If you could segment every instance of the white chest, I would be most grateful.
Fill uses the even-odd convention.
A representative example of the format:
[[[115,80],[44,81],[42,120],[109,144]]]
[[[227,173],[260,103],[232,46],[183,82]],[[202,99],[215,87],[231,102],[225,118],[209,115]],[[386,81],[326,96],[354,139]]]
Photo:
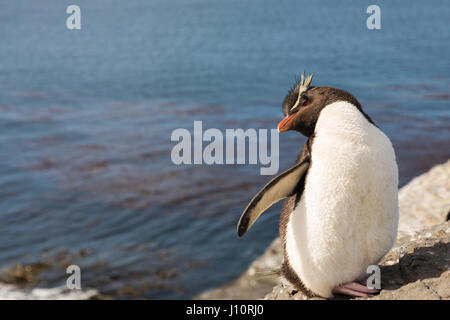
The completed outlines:
[[[315,136],[311,152],[311,165],[309,169],[302,198],[294,210],[287,225],[286,248],[290,264],[308,288],[322,296],[329,297],[333,288],[342,283],[355,280],[366,272],[367,265],[375,264],[389,250],[395,240],[398,221],[398,205],[397,201],[398,171],[391,142],[380,130],[370,123],[352,104],[345,102],[336,102],[323,109],[316,125]]]

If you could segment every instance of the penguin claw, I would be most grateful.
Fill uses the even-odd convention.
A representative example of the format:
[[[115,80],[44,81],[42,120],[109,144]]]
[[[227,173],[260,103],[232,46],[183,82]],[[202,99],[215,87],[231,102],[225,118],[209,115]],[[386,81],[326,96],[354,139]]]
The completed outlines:
[[[378,293],[380,291],[377,289],[372,289],[365,286],[357,282],[350,282],[338,286],[333,289],[332,293],[335,294],[341,294],[359,297],[369,297],[370,295]]]

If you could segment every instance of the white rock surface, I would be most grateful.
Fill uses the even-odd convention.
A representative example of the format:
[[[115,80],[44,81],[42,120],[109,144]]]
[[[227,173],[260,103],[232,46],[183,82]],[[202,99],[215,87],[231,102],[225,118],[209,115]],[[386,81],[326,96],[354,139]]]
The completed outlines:
[[[415,178],[400,190],[399,195],[399,207],[400,211],[399,230],[399,237],[404,235],[411,234],[423,228],[435,225],[444,222],[450,210],[450,159],[445,163],[434,166],[431,170]]]

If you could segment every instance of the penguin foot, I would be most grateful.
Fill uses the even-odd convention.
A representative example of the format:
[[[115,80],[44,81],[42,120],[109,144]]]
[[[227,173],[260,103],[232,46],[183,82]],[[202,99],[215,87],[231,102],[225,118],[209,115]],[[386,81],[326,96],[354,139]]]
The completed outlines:
[[[341,294],[359,297],[367,297],[371,294],[375,294],[379,292],[379,290],[369,288],[357,282],[350,282],[348,283],[342,284],[334,288],[332,292],[334,294]]]

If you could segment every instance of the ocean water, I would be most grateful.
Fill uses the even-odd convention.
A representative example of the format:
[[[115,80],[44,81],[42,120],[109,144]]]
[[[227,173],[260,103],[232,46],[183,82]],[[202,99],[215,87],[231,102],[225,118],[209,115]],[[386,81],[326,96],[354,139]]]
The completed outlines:
[[[60,287],[66,280],[65,266],[76,263],[82,269],[82,288],[95,288],[103,294],[119,298],[186,298],[234,279],[260,254],[277,234],[280,204],[269,209],[242,240],[236,237],[236,222],[249,200],[270,177],[259,175],[260,165],[174,165],[171,161],[171,132],[177,128],[193,129],[193,120],[203,120],[203,128],[242,128],[273,129],[282,117],[281,102],[301,71],[314,72],[313,85],[328,85],[346,89],[357,97],[365,110],[393,141],[399,165],[400,185],[450,157],[450,27],[450,4],[443,0],[417,1],[377,1],[382,13],[382,30],[367,30],[366,24],[368,1],[183,0],[123,1],[114,0],[34,1],[2,1],[0,12],[0,250],[0,268],[5,274],[17,264],[37,267],[36,281],[22,281],[38,287]],[[306,139],[294,132],[280,134],[280,171],[289,168]],[[65,8],[72,3],[81,6],[81,30],[67,30]]]

